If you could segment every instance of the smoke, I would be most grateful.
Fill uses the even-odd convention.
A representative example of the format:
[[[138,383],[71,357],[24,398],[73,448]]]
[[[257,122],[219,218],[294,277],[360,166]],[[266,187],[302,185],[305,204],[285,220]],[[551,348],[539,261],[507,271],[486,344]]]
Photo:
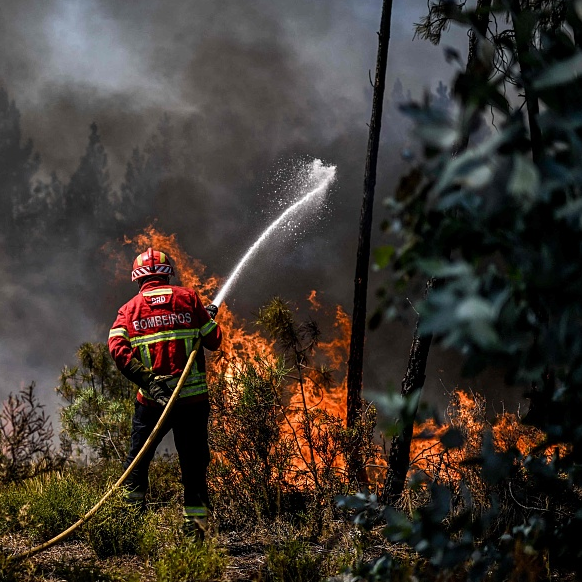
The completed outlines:
[[[65,185],[77,167],[87,142],[89,123],[96,122],[105,147],[113,186],[118,193],[133,148],[147,148],[164,114],[169,114],[175,146],[172,173],[164,178],[146,214],[162,232],[175,233],[185,250],[208,266],[209,271],[225,277],[269,222],[264,209],[273,210],[277,194],[268,188],[282,161],[317,157],[339,169],[327,217],[306,227],[303,237],[266,258],[252,278],[242,277],[228,301],[239,314],[249,318],[274,295],[302,302],[313,287],[328,304],[340,303],[351,311],[353,277],[372,91],[368,78],[375,65],[381,5],[380,0],[296,0],[227,0],[119,2],[115,0],[4,0],[0,13],[0,84],[20,108],[23,137],[31,137],[42,158],[41,179],[54,171]],[[74,352],[82,341],[105,341],[117,308],[135,291],[128,282],[121,284],[104,264],[70,249],[65,236],[55,233],[52,247],[61,251],[35,265],[8,272],[0,296],[9,309],[2,318],[0,362],[4,371],[1,396],[35,379],[48,395],[63,365],[74,363]],[[454,73],[444,62],[442,51],[413,38],[413,26],[427,10],[425,0],[395,0],[387,91],[398,78],[417,97],[442,79],[446,82]],[[399,382],[405,369],[411,330],[390,326],[369,336],[366,384],[377,390]],[[378,181],[376,223],[382,219],[381,200],[392,191],[406,134],[405,124],[392,107],[385,113]],[[464,54],[466,41],[463,31],[453,31],[449,38]],[[372,277],[369,303],[374,306],[374,289],[382,280]],[[433,389],[443,392],[435,375]],[[380,241],[378,227],[372,245]],[[121,244],[112,247],[126,253]]]

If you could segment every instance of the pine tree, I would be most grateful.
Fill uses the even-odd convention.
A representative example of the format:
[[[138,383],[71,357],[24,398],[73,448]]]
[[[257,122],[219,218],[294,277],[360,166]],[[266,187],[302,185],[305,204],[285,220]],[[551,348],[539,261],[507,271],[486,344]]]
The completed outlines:
[[[138,223],[144,219],[149,220],[153,219],[153,212],[155,201],[165,181],[171,176],[173,167],[172,144],[174,136],[174,131],[169,117],[166,113],[161,119],[155,132],[151,135],[142,151],[138,148],[134,148],[132,155],[126,166],[124,181],[121,187],[121,203],[123,220],[127,223],[134,224]]]
[[[65,204],[63,229],[74,238],[81,233],[110,232],[115,222],[113,211],[113,196],[108,167],[108,160],[96,123],[91,123],[90,128],[90,134],[85,153],[80,160],[79,166],[72,176],[70,181],[65,190]]]
[[[0,237],[4,237],[4,245],[12,250],[20,248],[25,233],[18,229],[18,218],[25,213],[31,198],[31,181],[40,164],[40,159],[38,154],[33,153],[33,142],[29,139],[21,146],[22,139],[20,121],[20,113],[16,106],[14,101],[10,101],[6,90],[0,87]]]

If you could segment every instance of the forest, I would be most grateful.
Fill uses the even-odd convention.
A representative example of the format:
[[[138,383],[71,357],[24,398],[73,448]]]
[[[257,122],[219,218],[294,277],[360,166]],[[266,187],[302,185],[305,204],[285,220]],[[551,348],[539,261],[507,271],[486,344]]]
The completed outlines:
[[[582,470],[582,434],[576,410],[582,403],[582,271],[578,263],[582,244],[582,0],[431,0],[414,34],[443,53],[456,71],[453,81],[415,101],[400,81],[384,97],[393,4],[383,0],[373,90],[357,254],[353,309],[328,305],[314,284],[301,308],[282,294],[264,300],[250,323],[226,302],[217,317],[225,337],[218,353],[207,354],[210,403],[209,530],[203,542],[190,541],[181,530],[183,492],[176,453],[160,450],[152,465],[145,512],[128,506],[117,483],[129,442],[136,387],[117,370],[105,343],[86,338],[54,381],[60,412],[56,423],[48,414],[34,382],[9,394],[0,411],[0,579],[7,581],[186,581],[341,582],[574,581],[582,579]],[[202,171],[186,154],[197,128],[179,126],[165,113],[147,142],[130,153],[119,188],[113,184],[99,126],[91,122],[86,146],[69,180],[52,173],[39,174],[40,158],[22,128],[17,100],[0,86],[0,246],[4,271],[32,277],[53,254],[76,272],[73,292],[87,308],[103,312],[116,296],[109,281],[128,274],[133,256],[148,246],[164,249],[171,258],[182,286],[195,288],[207,305],[223,283],[185,249],[178,234],[165,232],[156,219],[171,193],[193,185]],[[369,334],[398,322],[410,330],[410,353],[399,387],[364,393],[362,371]],[[398,110],[407,118],[410,136],[398,179],[381,206],[381,243],[370,244],[379,147],[391,126],[381,121]],[[423,399],[429,353],[437,347],[454,354],[462,373],[443,413]],[[491,412],[485,395],[461,388],[465,379],[492,371],[528,402],[527,410]],[[440,42],[451,25],[467,31],[468,57]],[[42,547],[80,519],[82,524],[58,544]],[[113,495],[90,520],[83,518],[109,490]],[[368,274],[383,282],[368,294]],[[70,281],[50,282],[60,292]]]

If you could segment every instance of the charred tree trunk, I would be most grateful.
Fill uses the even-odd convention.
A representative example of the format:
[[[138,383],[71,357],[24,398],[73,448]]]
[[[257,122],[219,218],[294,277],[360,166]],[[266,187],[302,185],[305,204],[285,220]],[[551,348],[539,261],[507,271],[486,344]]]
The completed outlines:
[[[370,124],[364,182],[364,190],[361,211],[355,278],[354,301],[347,382],[347,426],[353,428],[360,412],[363,370],[363,356],[366,322],[366,312],[371,231],[376,180],[376,174],[379,146],[389,42],[393,0],[383,0],[379,37],[371,120]]]
[[[391,506],[395,505],[403,491],[409,466],[410,452],[413,433],[413,422],[403,427],[401,432],[392,439],[388,462],[388,467],[382,495],[382,501]],[[401,395],[407,398],[417,391],[421,391],[424,385],[426,368],[432,338],[432,334],[424,335],[419,335],[418,330],[418,319],[412,343],[406,373],[402,382]],[[425,295],[431,290],[433,281],[428,281]]]
[[[387,473],[382,494],[382,501],[389,505],[395,505],[403,492],[409,465],[411,444],[413,435],[413,422],[401,428],[400,434],[393,437],[389,453]],[[417,391],[421,391],[424,385],[426,369],[432,339],[432,335],[418,335],[419,320],[417,320],[409,357],[406,373],[402,382],[401,395],[407,397]],[[468,77],[488,74],[487,68],[479,67],[478,48],[479,42],[486,37],[490,20],[491,0],[479,0],[476,9],[478,14],[476,24],[470,32],[470,40],[468,57],[465,75]],[[468,135],[457,145],[453,155],[457,155],[467,148],[469,140]],[[434,284],[432,280],[427,282],[425,295],[429,293]]]
[[[477,17],[475,25],[470,31],[469,36],[469,49],[466,69],[469,72],[473,70],[478,58],[478,45],[481,39],[486,38],[490,20],[490,12],[492,0],[479,0],[476,7],[476,11]]]
[[[531,38],[523,32],[528,28],[519,23],[520,17],[523,13],[520,2],[520,0],[511,0],[510,5],[511,15],[515,38],[515,43],[517,59],[520,67],[529,126],[532,157],[535,164],[539,163],[541,159],[542,147],[542,136],[540,127],[538,121],[539,112],[540,112],[538,99],[533,92],[531,86],[532,68],[529,64],[531,60]]]

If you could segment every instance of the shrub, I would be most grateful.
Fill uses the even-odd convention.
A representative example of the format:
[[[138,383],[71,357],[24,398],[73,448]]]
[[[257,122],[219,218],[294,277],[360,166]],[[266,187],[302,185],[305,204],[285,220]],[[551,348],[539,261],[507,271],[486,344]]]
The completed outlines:
[[[89,487],[79,474],[73,471],[68,473],[55,472],[36,476],[18,483],[13,483],[0,492],[0,503],[7,518],[5,522],[6,530],[19,530],[44,540],[51,538],[70,526],[86,513],[98,499],[97,493]]]
[[[143,523],[142,517],[138,509],[127,504],[124,500],[119,490],[111,497],[95,516],[84,525],[85,535],[89,544],[96,554],[101,559],[117,555],[137,553],[140,547],[141,530]]]
[[[86,446],[91,455],[99,459],[120,459],[124,457],[131,430],[131,416],[134,404],[135,388],[117,369],[109,353],[107,345],[100,343],[83,343],[77,352],[78,366],[63,369],[57,391],[68,404],[61,409],[61,422],[65,436],[82,450]]]
[[[8,398],[3,404],[0,413],[0,481],[5,483],[20,480],[50,470],[57,468],[63,464],[65,459],[55,453],[52,443],[53,431],[52,426],[34,392],[35,384],[33,383],[28,387],[24,389],[17,395],[10,394]]]
[[[324,509],[336,495],[356,486],[353,457],[361,461],[360,469],[376,453],[372,442],[375,423],[375,408],[368,407],[354,429],[346,429],[338,394],[343,393],[342,387],[334,385],[332,370],[315,364],[320,333],[315,322],[310,321],[297,325],[287,303],[277,297],[259,312],[259,323],[265,327],[284,352],[279,356],[257,357],[216,380],[211,390],[212,418],[210,437],[214,457],[209,469],[209,480],[214,507],[220,516],[221,524],[236,527],[285,514],[310,520],[315,537],[321,532]],[[329,344],[322,344],[322,353],[329,354]],[[335,407],[335,414],[325,409],[331,402]]]
[[[147,498],[149,507],[164,505],[171,503],[182,503],[183,488],[181,482],[181,471],[177,454],[164,454],[162,455],[156,455],[150,466],[149,477],[149,488]]]
[[[148,511],[144,514],[141,528],[138,551],[139,555],[146,559],[158,560],[163,556],[171,549],[176,547],[182,541],[182,528],[183,518],[180,511],[175,507],[163,507],[154,511]]]
[[[249,363],[241,370],[236,370],[230,378],[220,378],[211,394],[213,418],[210,434],[210,444],[214,455],[209,470],[209,480],[214,506],[221,516],[221,520],[232,524],[265,518],[269,519],[280,512],[283,497],[294,489],[287,478],[291,466],[292,444],[281,438],[281,421],[277,397],[285,371],[279,363],[272,364],[264,360],[256,360],[253,364]]]
[[[279,547],[273,546],[269,548],[266,558],[266,565],[264,573],[264,580],[267,582],[318,582],[322,578],[321,574],[323,559],[312,551],[307,543],[297,540],[288,540]]]
[[[221,580],[226,569],[227,558],[223,550],[216,547],[212,542],[208,541],[202,544],[185,542],[169,551],[155,565],[158,582],[182,582],[186,581],[209,582]]]

